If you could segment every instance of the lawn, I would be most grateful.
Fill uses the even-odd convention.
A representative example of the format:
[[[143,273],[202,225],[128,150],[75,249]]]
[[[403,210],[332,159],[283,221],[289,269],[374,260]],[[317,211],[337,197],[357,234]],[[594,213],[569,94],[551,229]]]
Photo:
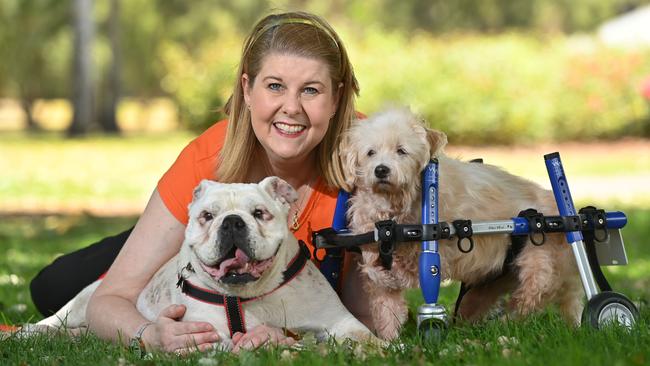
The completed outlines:
[[[650,294],[650,247],[646,242],[650,236],[650,206],[644,190],[637,190],[633,199],[623,200],[608,194],[606,190],[625,191],[626,187],[602,185],[604,180],[616,182],[618,177],[646,177],[650,170],[647,155],[635,148],[602,145],[565,145],[524,148],[455,148],[448,151],[469,158],[480,156],[490,162],[527,176],[544,176],[542,153],[554,151],[562,153],[569,182],[594,180],[600,195],[588,196],[576,191],[572,192],[579,204],[597,204],[609,210],[621,210],[627,214],[629,221],[623,232],[630,265],[606,268],[606,273],[615,289],[627,295],[641,308],[641,320],[631,331],[620,329],[595,330],[567,327],[552,310],[520,322],[490,320],[475,326],[453,324],[441,343],[426,343],[417,338],[413,320],[408,323],[400,340],[384,351],[377,353],[351,345],[315,344],[308,342],[304,350],[271,349],[234,355],[220,353],[196,354],[186,358],[157,354],[146,360],[139,360],[127,350],[89,336],[73,341],[60,337],[22,340],[11,338],[0,341],[0,364],[14,365],[87,364],[199,364],[204,365],[231,364],[262,365],[272,363],[327,365],[432,364],[458,365],[519,364],[543,365],[554,364],[650,364],[650,310],[646,307]],[[156,181],[191,137],[187,134],[153,137],[105,138],[65,141],[53,136],[30,138],[16,134],[0,136],[0,250],[0,316],[5,323],[18,324],[41,319],[29,297],[29,280],[45,265],[58,255],[84,246],[107,235],[116,233],[133,225]],[[451,310],[457,292],[458,284],[450,284],[441,290],[441,303]],[[413,309],[422,302],[420,291],[410,291],[409,302]]]

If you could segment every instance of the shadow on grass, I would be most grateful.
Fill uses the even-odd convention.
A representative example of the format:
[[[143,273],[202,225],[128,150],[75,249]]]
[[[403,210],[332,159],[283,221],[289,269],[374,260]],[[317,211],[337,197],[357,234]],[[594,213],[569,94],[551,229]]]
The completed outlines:
[[[104,237],[121,232],[134,225],[137,217],[97,217],[86,215],[29,215],[13,214],[11,215],[0,215],[0,278],[0,311],[7,318],[3,320],[13,323],[20,323],[33,319],[40,319],[40,315],[32,303],[29,291],[29,282],[44,266],[50,263],[58,256],[89,245]]]

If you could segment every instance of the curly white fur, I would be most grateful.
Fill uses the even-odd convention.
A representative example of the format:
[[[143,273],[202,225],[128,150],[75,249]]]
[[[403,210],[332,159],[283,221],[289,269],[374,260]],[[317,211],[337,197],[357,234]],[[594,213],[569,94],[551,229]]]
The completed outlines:
[[[426,128],[421,120],[406,108],[396,108],[379,113],[357,123],[345,134],[342,147],[347,183],[353,190],[348,213],[349,225],[352,232],[361,233],[373,230],[376,221],[392,219],[399,223],[420,223],[420,173],[431,157],[438,157],[440,164],[439,220],[449,222],[457,219],[492,220],[508,218],[527,208],[534,208],[546,214],[557,214],[552,193],[527,180],[512,175],[492,165],[468,163],[446,157],[442,151],[448,140],[444,133]],[[474,287],[466,296],[460,309],[459,316],[471,320],[479,319],[502,294],[511,292],[509,307],[515,315],[523,316],[554,302],[568,321],[578,323],[582,306],[580,282],[571,250],[560,234],[548,235],[546,243],[541,246],[526,244],[515,261],[516,273],[487,285],[481,284],[485,279],[501,272],[511,239],[506,235],[483,235],[474,237],[475,248],[467,255],[459,251],[455,240],[440,241],[440,251],[444,278],[462,281]],[[376,244],[363,246],[360,269],[364,276],[364,288],[368,293],[371,314],[377,334],[384,339],[395,338],[407,317],[407,309],[403,297],[403,289],[418,286],[418,265],[419,245],[403,244],[395,251],[392,270],[386,270],[380,265]]]

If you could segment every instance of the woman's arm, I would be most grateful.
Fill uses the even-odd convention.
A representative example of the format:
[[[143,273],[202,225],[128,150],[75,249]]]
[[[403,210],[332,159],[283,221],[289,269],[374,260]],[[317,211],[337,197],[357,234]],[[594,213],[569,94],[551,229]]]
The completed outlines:
[[[141,326],[148,322],[137,310],[135,304],[140,293],[154,274],[171,258],[179,252],[183,240],[185,227],[166,208],[156,189],[131,234],[100,285],[92,296],[87,309],[87,317],[90,329],[101,338],[117,341],[127,344]],[[196,344],[203,350],[208,348],[219,339],[211,324],[204,322],[182,322],[175,320],[183,316],[185,309],[182,305],[172,305],[162,311],[153,324],[147,327],[141,338],[149,348],[185,352],[190,351]]]

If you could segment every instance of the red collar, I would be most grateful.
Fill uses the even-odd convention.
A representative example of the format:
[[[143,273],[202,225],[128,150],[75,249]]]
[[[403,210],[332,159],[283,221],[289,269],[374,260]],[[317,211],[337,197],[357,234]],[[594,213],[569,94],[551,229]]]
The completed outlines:
[[[268,295],[289,282],[301,272],[310,256],[310,252],[304,242],[299,241],[299,250],[289,263],[286,270],[283,273],[283,280],[277,288],[265,294],[251,298],[243,298],[225,295],[219,293],[211,290],[199,287],[191,283],[180,274],[178,276],[177,287],[180,287],[182,292],[188,296],[200,301],[211,304],[225,307],[231,337],[236,332],[246,333],[246,328],[244,318],[244,314],[241,307],[241,304],[261,298]]]

